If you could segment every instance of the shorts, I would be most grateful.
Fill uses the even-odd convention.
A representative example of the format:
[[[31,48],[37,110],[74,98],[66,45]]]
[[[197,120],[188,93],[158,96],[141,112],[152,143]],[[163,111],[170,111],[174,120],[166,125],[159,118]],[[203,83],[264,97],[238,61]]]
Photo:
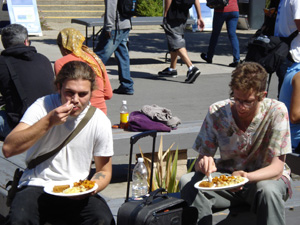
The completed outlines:
[[[186,45],[184,37],[185,24],[181,24],[178,26],[170,26],[169,24],[165,23],[161,26],[163,27],[167,38],[168,48],[170,52],[173,51],[175,51],[181,48],[185,48],[186,46]]]

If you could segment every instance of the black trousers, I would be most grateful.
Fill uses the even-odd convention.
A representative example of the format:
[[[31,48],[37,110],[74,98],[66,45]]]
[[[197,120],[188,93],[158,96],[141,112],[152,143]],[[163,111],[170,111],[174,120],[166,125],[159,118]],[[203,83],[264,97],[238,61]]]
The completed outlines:
[[[113,216],[107,204],[103,198],[98,195],[91,196],[81,200],[77,200],[65,197],[52,196],[43,191],[43,187],[28,186],[18,191],[12,203],[8,217],[6,219],[6,224],[16,225],[35,224],[43,224],[50,221],[62,221],[66,224],[75,225],[79,224],[84,225],[114,225],[115,223]]]

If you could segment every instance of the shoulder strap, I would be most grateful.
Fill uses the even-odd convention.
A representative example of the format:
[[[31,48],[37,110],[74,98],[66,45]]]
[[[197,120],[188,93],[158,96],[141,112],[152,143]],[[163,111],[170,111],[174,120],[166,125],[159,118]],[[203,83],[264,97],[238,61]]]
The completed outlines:
[[[93,115],[96,110],[96,108],[92,106],[91,105],[88,111],[84,117],[77,126],[71,133],[57,148],[52,151],[38,157],[32,160],[28,163],[28,168],[31,169],[35,167],[44,161],[55,155],[57,153],[73,139],[82,129]]]
[[[28,105],[27,95],[26,95],[22,85],[20,81],[19,77],[15,71],[8,57],[3,57],[9,71],[9,74],[15,86],[21,100],[24,105],[23,110],[26,109],[27,109]]]
[[[299,33],[298,29],[296,30],[289,36],[290,42],[296,37]]]
[[[299,31],[297,30],[295,31],[287,37],[281,37],[280,39],[285,42],[290,46],[290,45],[294,38],[298,35]]]

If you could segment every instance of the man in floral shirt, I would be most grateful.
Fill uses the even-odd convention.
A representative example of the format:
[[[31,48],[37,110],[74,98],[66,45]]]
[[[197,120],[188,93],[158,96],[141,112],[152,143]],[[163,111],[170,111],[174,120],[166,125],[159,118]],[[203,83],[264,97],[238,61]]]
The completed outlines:
[[[257,224],[272,225],[285,224],[285,216],[284,203],[291,194],[289,169],[285,162],[285,155],[291,152],[288,111],[284,104],[276,100],[265,98],[266,92],[267,73],[259,64],[248,62],[240,65],[233,71],[231,81],[229,85],[231,89],[231,98],[211,105],[193,147],[199,154],[195,167],[195,172],[183,176],[181,180],[181,196],[190,204],[198,208],[198,224],[212,224],[212,213],[218,210],[247,203],[257,216]],[[194,184],[199,181],[206,175],[218,176],[222,173],[248,178],[249,182],[243,186],[234,189],[218,191],[206,191],[195,189]],[[221,158],[213,160],[218,149]]]

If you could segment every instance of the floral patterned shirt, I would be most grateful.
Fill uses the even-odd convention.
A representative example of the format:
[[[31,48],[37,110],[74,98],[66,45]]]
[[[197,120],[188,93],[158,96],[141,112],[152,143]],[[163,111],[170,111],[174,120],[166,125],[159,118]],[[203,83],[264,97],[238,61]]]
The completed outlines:
[[[202,155],[210,156],[214,156],[218,148],[220,152],[220,158],[216,161],[218,170],[224,170],[232,172],[238,170],[243,170],[249,172],[268,166],[271,162],[273,157],[275,157],[291,153],[291,145],[289,119],[287,109],[283,103],[273,99],[266,98],[261,101],[258,112],[245,132],[239,129],[234,120],[231,109],[231,99],[223,100],[211,105],[193,147],[197,151]],[[289,178],[290,171],[287,165],[285,167],[283,175]]]

